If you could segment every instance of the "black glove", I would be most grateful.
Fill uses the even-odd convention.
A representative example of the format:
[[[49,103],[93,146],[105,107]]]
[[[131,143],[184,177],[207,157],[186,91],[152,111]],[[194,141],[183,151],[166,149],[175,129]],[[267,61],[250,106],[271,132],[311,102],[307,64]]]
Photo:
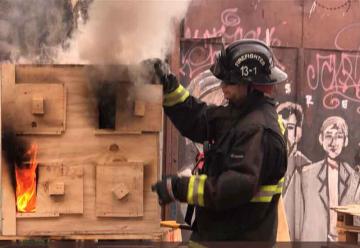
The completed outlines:
[[[176,189],[176,184],[179,179],[177,176],[170,176],[166,177],[162,180],[157,182],[156,184],[152,185],[152,192],[156,191],[157,195],[158,193],[159,203],[161,205],[165,205],[175,200],[176,200],[174,193]]]
[[[165,94],[169,93],[175,90],[179,85],[179,83],[176,77],[172,72],[171,74],[170,68],[168,64],[164,62],[159,59],[155,59],[154,62],[154,66],[155,72],[160,82],[163,86],[163,90]]]

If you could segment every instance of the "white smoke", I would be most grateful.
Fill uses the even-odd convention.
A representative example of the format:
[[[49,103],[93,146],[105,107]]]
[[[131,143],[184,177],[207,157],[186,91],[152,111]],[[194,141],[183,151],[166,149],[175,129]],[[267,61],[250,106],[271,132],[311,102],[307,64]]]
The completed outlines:
[[[58,63],[105,64],[135,64],[145,59],[155,57],[164,59],[173,47],[175,35],[174,29],[179,23],[175,24],[176,20],[179,21],[185,16],[190,0],[96,0],[90,5],[89,16],[89,20],[85,25],[79,26],[79,30],[75,37],[71,42],[71,48],[64,53],[61,53],[57,60]]]

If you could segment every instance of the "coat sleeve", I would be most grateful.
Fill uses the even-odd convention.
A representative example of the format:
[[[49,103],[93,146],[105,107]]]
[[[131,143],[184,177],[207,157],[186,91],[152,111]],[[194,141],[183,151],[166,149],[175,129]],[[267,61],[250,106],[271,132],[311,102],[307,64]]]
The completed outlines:
[[[180,178],[177,187],[178,194],[176,197],[181,201],[187,202],[191,204],[220,210],[224,210],[232,208],[248,202],[254,197],[261,183],[260,178],[264,158],[263,135],[264,131],[262,127],[252,127],[251,129],[235,136],[234,144],[228,153],[222,161],[227,164],[218,166],[225,166],[226,170],[217,177],[208,177],[205,175],[193,176],[189,178]]]
[[[209,107],[205,103],[190,95],[188,91],[180,84],[179,87],[172,92],[164,95],[164,110],[166,114],[170,119],[174,125],[179,131],[182,135],[194,141],[199,143],[203,143],[208,137],[208,112]]]

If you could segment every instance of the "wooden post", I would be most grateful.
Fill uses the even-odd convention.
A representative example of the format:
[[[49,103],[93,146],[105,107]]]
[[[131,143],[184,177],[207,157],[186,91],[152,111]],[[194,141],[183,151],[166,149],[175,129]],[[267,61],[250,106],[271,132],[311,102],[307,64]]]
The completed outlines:
[[[2,157],[1,162],[1,201],[2,231],[2,235],[16,235],[16,213],[15,194],[9,173],[8,167]],[[8,81],[7,85],[13,85],[15,82],[15,66],[13,65],[4,64],[0,66],[1,70],[1,76],[0,74],[1,84],[1,88],[0,101],[2,104],[2,93],[6,91],[10,87],[4,87],[4,83]],[[3,122],[0,117],[0,128]],[[10,118],[12,116],[5,116]],[[1,110],[0,115],[1,117]]]
[[[164,149],[163,170],[163,174],[176,174],[178,169],[178,145],[179,133],[169,119],[166,116],[164,119]],[[173,26],[174,24],[175,36],[174,47],[171,54],[170,61],[171,69],[177,77],[179,77],[180,61],[180,40],[181,36],[180,29],[180,22],[177,20],[175,20]],[[169,204],[163,209],[162,214],[162,219],[168,220],[176,218],[173,213],[177,212],[170,209],[175,206],[176,202],[172,204]]]

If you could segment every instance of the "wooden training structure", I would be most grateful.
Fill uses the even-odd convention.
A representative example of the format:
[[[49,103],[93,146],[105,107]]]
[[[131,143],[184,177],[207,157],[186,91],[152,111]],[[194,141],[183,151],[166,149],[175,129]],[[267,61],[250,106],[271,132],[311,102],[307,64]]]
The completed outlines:
[[[160,133],[162,125],[162,90],[160,85],[148,84],[133,87],[127,98],[118,97],[116,101],[116,117],[114,130],[98,129],[98,109],[94,103],[86,66],[39,66],[2,64],[0,69],[2,125],[13,128],[19,137],[38,145],[37,159],[38,171],[36,213],[18,213],[16,209],[14,187],[11,182],[9,168],[3,153],[2,160],[1,187],[2,191],[1,212],[2,218],[0,239],[5,239],[40,236],[81,239],[160,239],[161,231],[159,223],[160,213],[156,195],[151,190],[151,185],[159,179],[160,149]]]
[[[360,232],[360,226],[355,226],[354,219],[355,218],[359,218],[360,216],[360,205],[354,205],[341,206],[337,207],[334,208],[338,215],[337,227],[338,233],[338,240],[341,242],[345,242],[354,244],[358,243],[358,239]]]

